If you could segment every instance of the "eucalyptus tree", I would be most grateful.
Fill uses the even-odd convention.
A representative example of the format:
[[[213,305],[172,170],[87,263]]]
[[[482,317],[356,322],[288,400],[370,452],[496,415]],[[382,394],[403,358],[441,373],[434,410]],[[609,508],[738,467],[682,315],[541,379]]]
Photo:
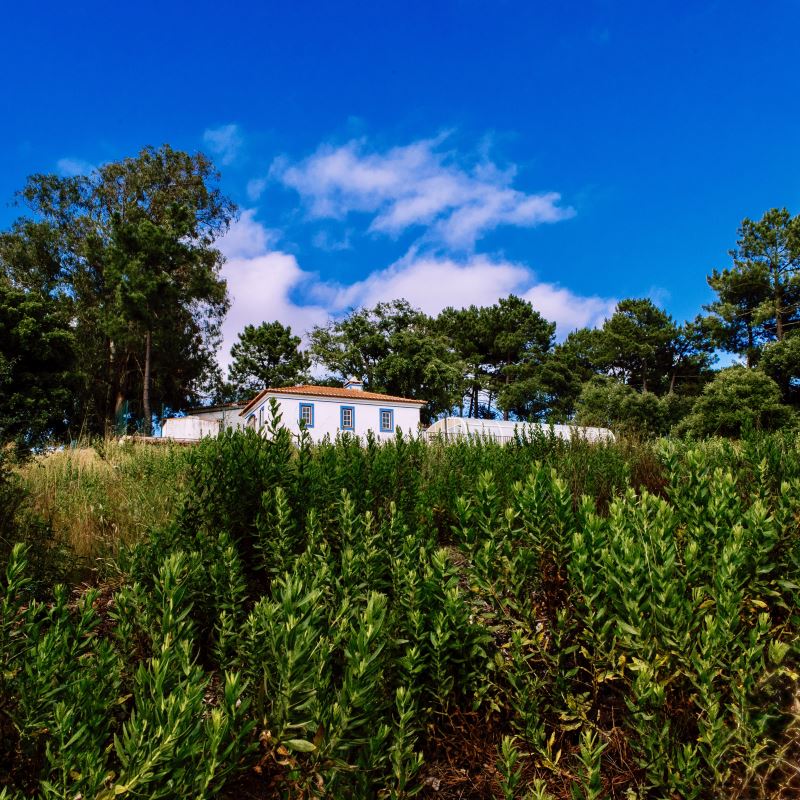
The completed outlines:
[[[189,155],[165,145],[159,148],[145,147],[137,156],[102,165],[87,175],[65,177],[49,174],[31,175],[18,200],[27,206],[31,215],[19,220],[0,243],[10,273],[19,284],[36,285],[63,300],[71,309],[79,364],[84,377],[81,404],[86,410],[88,430],[107,431],[124,416],[128,403],[136,397],[145,430],[149,430],[153,402],[177,406],[196,396],[203,381],[214,371],[220,325],[228,306],[226,286],[219,272],[224,258],[214,243],[228,228],[236,208],[218,187],[219,174],[204,154]]]

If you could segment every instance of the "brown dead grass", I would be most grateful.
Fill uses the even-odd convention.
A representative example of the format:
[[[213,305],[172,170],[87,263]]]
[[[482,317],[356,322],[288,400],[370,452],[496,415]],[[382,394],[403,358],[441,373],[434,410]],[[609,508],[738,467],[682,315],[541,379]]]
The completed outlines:
[[[90,559],[115,554],[121,544],[131,544],[154,526],[163,525],[175,513],[185,480],[188,451],[184,448],[169,446],[156,447],[138,442],[117,443],[112,440],[92,446],[65,449],[37,457],[20,468],[21,479],[29,494],[28,508],[50,523],[56,539],[70,547],[76,557]]]

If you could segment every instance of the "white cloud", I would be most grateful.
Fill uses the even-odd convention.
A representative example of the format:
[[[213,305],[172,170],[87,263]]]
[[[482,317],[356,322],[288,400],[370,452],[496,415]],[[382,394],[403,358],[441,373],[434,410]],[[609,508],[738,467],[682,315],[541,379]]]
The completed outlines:
[[[525,298],[548,320],[556,322],[559,338],[579,327],[599,325],[614,309],[617,300],[595,296],[581,296],[564,287],[537,280],[534,272],[523,264],[477,255],[461,260],[425,255],[418,256],[413,253],[386,269],[373,272],[364,280],[342,288],[321,284],[314,287],[315,296],[333,312],[340,312],[350,307],[371,306],[378,302],[402,297],[428,314],[435,315],[448,306],[460,308],[474,304],[480,306],[491,305],[513,293]]]
[[[579,295],[567,288],[537,280],[534,272],[526,265],[483,255],[472,255],[459,259],[420,253],[414,249],[390,267],[374,271],[363,280],[346,285],[322,281],[316,273],[303,270],[294,255],[274,249],[277,236],[255,219],[255,209],[247,209],[219,244],[228,259],[223,269],[233,304],[223,327],[224,342],[220,360],[223,367],[228,366],[230,349],[244,325],[276,320],[292,327],[294,333],[303,336],[315,325],[320,325],[354,307],[372,306],[379,302],[402,298],[432,316],[449,306],[490,305],[513,292],[526,299],[547,319],[556,322],[559,339],[577,327],[599,325],[614,309],[616,299]]]
[[[350,231],[346,231],[343,237],[335,237],[328,231],[323,229],[316,232],[311,239],[313,246],[318,249],[328,252],[338,252],[352,250],[353,246],[350,240]]]
[[[243,142],[238,126],[234,124],[228,124],[215,128],[207,129],[203,135],[203,140],[211,153],[219,157],[221,165],[228,165],[234,161]]]
[[[219,360],[224,370],[230,362],[230,350],[240,332],[246,325],[277,320],[283,324],[291,326],[293,333],[302,336],[315,325],[324,324],[329,318],[327,310],[319,305],[298,303],[291,299],[291,293],[316,280],[316,276],[301,269],[294,256],[280,251],[267,251],[260,255],[229,258],[223,268],[223,275],[227,281],[232,304],[223,326],[223,345]]]
[[[252,208],[243,210],[226,234],[218,243],[219,248],[228,259],[246,259],[262,255],[272,249],[281,235],[278,231],[267,228],[255,219],[257,209]]]
[[[597,327],[612,314],[618,301],[612,298],[578,295],[566,288],[550,283],[533,283],[521,296],[528,301],[547,319],[557,323],[557,334],[559,339],[563,339],[571,331],[584,327]]]
[[[249,180],[246,186],[246,192],[249,199],[255,201],[260,198],[266,188],[268,181],[266,178],[256,178]]]
[[[84,160],[75,158],[66,157],[58,160],[57,165],[58,172],[65,177],[73,177],[81,175],[88,175],[93,172],[96,168],[93,164]]]
[[[369,231],[396,237],[410,228],[423,227],[429,239],[458,250],[471,250],[479,238],[501,225],[528,227],[564,220],[574,215],[574,209],[559,205],[560,195],[555,192],[528,194],[512,187],[515,169],[503,170],[485,159],[475,165],[466,165],[456,154],[440,149],[445,137],[437,137],[380,152],[369,151],[364,140],[354,140],[340,147],[322,146],[312,155],[294,165],[285,158],[275,159],[270,175],[296,191],[306,200],[311,217],[341,219],[353,212],[374,214]]]
[[[366,279],[347,286],[339,287],[324,285],[317,287],[317,295],[325,298],[333,311],[342,311],[350,307],[371,306],[381,301],[404,297],[414,306],[431,315],[439,313],[444,307],[453,306],[459,308],[471,305],[489,305],[524,286],[530,274],[523,266],[503,261],[495,261],[480,255],[460,261],[432,256],[418,256],[413,253],[388,268],[371,273]]]
[[[655,305],[663,308],[669,301],[671,298],[671,292],[666,288],[654,285],[647,291],[647,296]]]

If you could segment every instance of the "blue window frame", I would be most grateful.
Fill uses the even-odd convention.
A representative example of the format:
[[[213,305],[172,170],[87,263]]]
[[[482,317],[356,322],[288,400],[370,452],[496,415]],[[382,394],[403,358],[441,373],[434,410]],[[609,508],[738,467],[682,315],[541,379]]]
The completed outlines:
[[[300,403],[299,405],[299,421],[305,422],[305,428],[314,428],[314,403]]]
[[[394,432],[394,414],[393,409],[381,408],[380,407],[379,412],[380,432]]]
[[[340,426],[341,430],[355,430],[355,406],[340,406]]]

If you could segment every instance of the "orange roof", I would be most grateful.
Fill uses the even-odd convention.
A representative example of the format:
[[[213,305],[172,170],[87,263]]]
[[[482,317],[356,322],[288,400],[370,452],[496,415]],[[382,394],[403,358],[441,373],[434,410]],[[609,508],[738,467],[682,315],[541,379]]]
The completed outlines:
[[[311,396],[359,400],[360,399],[407,403],[421,405],[425,404],[426,400],[413,399],[373,392],[334,387],[307,385],[264,389],[251,399],[241,411],[239,416],[244,416],[268,394],[286,394],[302,396]]]

